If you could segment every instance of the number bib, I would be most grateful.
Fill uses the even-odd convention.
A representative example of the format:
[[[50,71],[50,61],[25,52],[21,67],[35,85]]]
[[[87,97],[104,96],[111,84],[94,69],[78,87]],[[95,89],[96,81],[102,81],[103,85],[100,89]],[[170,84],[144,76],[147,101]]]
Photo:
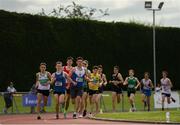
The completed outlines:
[[[57,82],[59,81],[55,82],[55,86],[62,86],[62,82]]]
[[[76,80],[76,82],[84,82],[84,79],[81,77],[77,77]]]

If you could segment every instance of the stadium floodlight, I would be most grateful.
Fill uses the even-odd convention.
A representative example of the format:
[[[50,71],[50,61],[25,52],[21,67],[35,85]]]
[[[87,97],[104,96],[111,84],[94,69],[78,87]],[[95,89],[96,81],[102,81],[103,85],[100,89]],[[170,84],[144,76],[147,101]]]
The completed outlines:
[[[152,7],[152,1],[145,1],[145,8],[147,9],[151,9]]]
[[[161,10],[162,9],[164,2],[160,2],[159,6],[157,7]]]
[[[154,84],[154,87],[156,87],[157,80],[156,79],[156,38],[155,23],[155,13],[156,11],[160,11],[162,8],[164,4],[164,2],[160,2],[158,8],[152,8],[152,1],[145,1],[145,9],[149,10],[153,12],[153,70],[154,82],[153,80]]]

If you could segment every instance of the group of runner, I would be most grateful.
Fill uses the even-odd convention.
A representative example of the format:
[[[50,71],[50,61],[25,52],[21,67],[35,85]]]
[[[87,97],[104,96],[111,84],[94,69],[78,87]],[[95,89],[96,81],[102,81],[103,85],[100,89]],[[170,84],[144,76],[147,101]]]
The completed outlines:
[[[152,82],[149,77],[149,73],[147,72],[144,73],[144,78],[140,81],[134,76],[135,74],[134,70],[132,69],[129,70],[129,76],[124,80],[120,72],[118,66],[114,66],[112,78],[109,82],[107,81],[106,76],[103,72],[103,68],[102,65],[97,66],[93,66],[92,73],[88,68],[88,61],[83,59],[82,57],[77,57],[76,61],[76,65],[77,66],[73,67],[73,58],[68,56],[67,61],[67,65],[63,67],[63,63],[61,61],[57,61],[55,65],[56,71],[51,75],[46,69],[46,63],[40,63],[40,71],[36,75],[37,100],[37,112],[38,114],[37,119],[41,119],[40,110],[41,109],[40,104],[43,98],[44,105],[43,110],[45,110],[45,108],[49,94],[51,85],[53,86],[53,91],[55,99],[56,109],[56,118],[59,119],[59,106],[64,115],[64,118],[66,118],[67,112],[69,105],[71,99],[73,106],[74,104],[74,109],[73,118],[79,118],[83,117],[87,115],[87,105],[89,99],[90,106],[90,110],[89,115],[91,118],[93,111],[95,105],[96,113],[102,113],[102,95],[104,86],[108,83],[111,85],[112,97],[112,108],[115,113],[116,109],[116,104],[121,102],[122,94],[122,87],[127,85],[127,90],[129,101],[131,105],[130,111],[136,111],[135,105],[135,101],[134,101],[136,89],[139,87],[142,88],[142,99],[145,107],[148,106],[148,111],[150,111],[150,102],[151,90],[153,86]],[[167,78],[167,71],[162,71],[163,78],[161,79],[163,102],[162,108],[164,111],[164,100],[166,96],[170,104],[171,90],[172,84],[169,78]]]

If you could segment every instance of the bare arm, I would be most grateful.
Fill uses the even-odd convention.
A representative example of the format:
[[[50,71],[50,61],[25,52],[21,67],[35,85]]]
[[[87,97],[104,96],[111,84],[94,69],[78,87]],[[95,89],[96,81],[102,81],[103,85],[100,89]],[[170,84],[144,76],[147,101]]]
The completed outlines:
[[[118,84],[120,84],[124,82],[124,80],[121,74],[119,72],[118,77],[118,79],[121,81],[118,81]]]
[[[39,79],[39,75],[38,74],[40,73],[36,73],[36,83],[35,87],[37,88],[39,84],[39,80],[37,79]]]
[[[66,79],[75,85],[78,84],[76,82],[72,80],[68,74],[64,72],[65,74]]]
[[[107,79],[105,74],[103,74],[103,81],[105,82],[102,84],[106,86],[107,82]]]
[[[137,84],[135,88],[136,90],[140,85],[141,84],[137,78],[136,77],[137,83]]]
[[[123,84],[123,85],[127,85],[128,83],[128,79],[127,76]]]

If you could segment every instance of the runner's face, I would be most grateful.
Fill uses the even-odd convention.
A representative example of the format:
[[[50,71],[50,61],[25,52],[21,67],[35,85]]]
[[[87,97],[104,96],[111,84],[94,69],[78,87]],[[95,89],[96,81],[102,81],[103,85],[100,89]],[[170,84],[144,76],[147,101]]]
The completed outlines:
[[[62,64],[56,64],[56,70],[58,71],[62,71],[63,67],[62,68]]]
[[[144,78],[148,79],[149,77],[150,76],[146,73],[144,76]]]
[[[114,68],[114,72],[116,75],[119,71],[117,68]]]
[[[46,71],[46,66],[45,65],[41,65],[40,68],[41,73],[42,72]]]
[[[77,65],[77,66],[81,67],[82,65],[83,60],[78,60],[76,61]]]
[[[167,76],[168,75],[164,72],[162,72],[162,75],[165,79]]]
[[[83,61],[82,66],[87,68],[88,66],[88,65],[85,61],[84,63]]]
[[[129,72],[129,76],[134,76],[134,73],[131,69]]]
[[[98,68],[98,72],[101,73],[102,73],[103,69],[102,68]]]
[[[96,74],[98,71],[98,69],[93,69],[93,73]]]
[[[72,66],[73,62],[73,60],[69,59],[68,61],[67,59],[67,64],[68,66]]]

